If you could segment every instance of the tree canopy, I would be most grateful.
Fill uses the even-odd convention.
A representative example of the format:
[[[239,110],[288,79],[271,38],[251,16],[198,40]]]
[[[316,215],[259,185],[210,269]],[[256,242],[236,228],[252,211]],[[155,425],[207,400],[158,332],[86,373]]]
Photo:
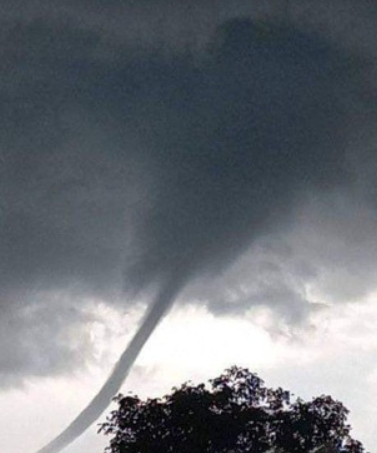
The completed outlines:
[[[108,416],[107,422],[101,425],[100,431],[112,437],[106,450],[110,453],[260,453],[269,452],[308,453],[324,446],[334,453],[365,453],[362,444],[350,436],[351,427],[347,422],[348,411],[341,402],[335,400],[330,396],[319,396],[308,402],[293,397],[291,393],[281,388],[272,389],[265,386],[264,381],[255,374],[244,368],[232,367],[207,384],[193,385],[187,382],[178,388],[173,388],[172,393],[161,398],[142,400],[136,396],[118,395],[115,399],[119,407]]]

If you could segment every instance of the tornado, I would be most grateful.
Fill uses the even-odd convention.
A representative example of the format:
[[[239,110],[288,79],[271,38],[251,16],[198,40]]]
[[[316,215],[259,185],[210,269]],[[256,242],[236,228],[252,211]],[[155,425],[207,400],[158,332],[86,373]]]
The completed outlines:
[[[90,297],[97,294],[111,303],[119,274],[122,288],[137,292],[156,284],[159,289],[139,328],[99,393],[64,431],[36,453],[58,453],[80,436],[101,415],[120,388],[143,347],[182,289],[195,278],[206,280],[225,271],[246,251],[266,237],[278,237],[296,223],[302,206],[309,201],[353,190],[357,181],[354,168],[367,172],[376,162],[365,153],[353,156],[350,147],[364,148],[377,115],[369,103],[376,95],[364,78],[366,63],[345,47],[335,45],[333,38],[281,20],[260,20],[236,15],[221,20],[196,58],[184,52],[165,57],[165,53],[131,51],[127,44],[120,55],[115,49],[110,64],[94,46],[98,40],[85,36],[83,54],[62,56],[77,38],[69,28],[52,40],[57,31],[44,27],[41,32],[48,51],[40,63],[41,68],[66,65],[65,71],[61,70],[58,87],[48,78],[44,83],[58,112],[68,94],[75,93],[56,129],[44,127],[51,107],[37,104],[25,113],[23,103],[13,116],[23,125],[25,115],[30,123],[27,138],[19,144],[17,130],[13,132],[14,146],[23,146],[16,157],[8,160],[7,175],[15,175],[17,184],[9,183],[7,204],[12,211],[2,234],[6,245],[1,251],[5,268],[0,287],[4,300],[19,300],[19,280],[24,287],[65,292],[67,287],[84,289]],[[76,112],[65,125],[63,120],[77,104],[87,117],[81,129],[76,124]],[[128,215],[132,234],[130,250],[125,246],[124,220]],[[29,162],[31,153],[27,145],[29,134],[39,151],[36,162]],[[39,97],[40,84],[28,86],[31,102]],[[24,29],[26,50],[31,37],[40,35],[29,28]],[[32,82],[40,80],[39,66],[32,59],[28,65],[36,70]],[[372,178],[360,177],[364,186],[375,188],[374,172]],[[33,47],[19,55],[35,55]],[[97,139],[100,124],[105,133]],[[51,158],[50,148],[53,144],[57,148]],[[47,59],[59,54],[59,62]],[[25,197],[17,203],[20,191]],[[34,115],[43,115],[37,123]]]
[[[179,278],[177,280],[165,286],[157,295],[153,303],[148,310],[135,334],[118,361],[115,365],[108,379],[98,393],[82,412],[73,420],[65,430],[45,446],[35,453],[58,453],[64,449],[87,430],[100,416],[107,407],[115,394],[119,391],[131,368],[145,344],[158,324],[171,307],[181,287]]]

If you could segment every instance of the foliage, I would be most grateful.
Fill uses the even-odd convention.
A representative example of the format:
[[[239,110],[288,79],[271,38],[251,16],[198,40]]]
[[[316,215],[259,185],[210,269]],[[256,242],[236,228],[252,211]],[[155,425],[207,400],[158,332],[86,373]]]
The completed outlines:
[[[159,399],[150,399],[143,401],[136,396],[117,396],[118,409],[112,412],[105,423],[101,425],[100,431],[112,437],[106,450],[110,453],[199,453],[261,453],[271,451],[283,451],[291,453],[306,453],[327,444],[335,453],[364,453],[363,445],[350,436],[350,427],[347,423],[348,410],[339,402],[334,400],[329,396],[320,396],[309,402],[298,399],[292,400],[292,395],[281,388],[273,389],[267,388],[259,377],[246,369],[232,367],[219,377],[210,381],[209,386],[184,384],[179,388],[174,388],[171,394]]]

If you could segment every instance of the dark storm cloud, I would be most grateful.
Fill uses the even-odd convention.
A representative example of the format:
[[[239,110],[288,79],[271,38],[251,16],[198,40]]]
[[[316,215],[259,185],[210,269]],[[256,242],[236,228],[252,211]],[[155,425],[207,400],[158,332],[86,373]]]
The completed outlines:
[[[66,375],[69,371],[83,366],[92,351],[92,343],[88,326],[91,322],[95,322],[97,318],[94,314],[79,307],[72,306],[72,300],[54,295],[48,299],[44,295],[38,294],[34,301],[30,296],[23,306],[2,309],[0,336],[2,347],[0,351],[0,361],[1,365],[0,376],[2,387],[12,387],[23,384],[26,375],[43,376]]]
[[[366,186],[357,183],[363,160],[363,146],[370,143],[375,114],[371,53],[366,45],[362,54],[355,45],[336,42],[336,32],[311,29],[307,33],[294,21],[244,18],[246,3],[237,10],[193,6],[190,14],[203,20],[185,28],[181,7],[173,11],[162,24],[154,21],[156,6],[126,3],[123,10],[115,1],[102,8],[84,3],[60,2],[56,9],[36,3],[29,16],[9,10],[3,19],[0,117],[4,131],[1,138],[0,303],[6,313],[20,317],[15,328],[3,330],[13,347],[12,364],[5,355],[0,356],[0,370],[4,373],[38,374],[36,355],[16,340],[29,325],[23,313],[36,294],[67,293],[77,300],[81,297],[121,302],[123,293],[167,284],[177,278],[182,283],[223,271],[246,250],[267,235],[281,234],[296,221],[296,208],[314,194],[323,198],[333,191],[359,190],[361,202],[372,185],[372,174],[362,178]],[[251,295],[250,304],[269,303],[293,322],[305,318],[305,295],[281,282],[261,285]],[[44,327],[50,324],[51,348],[56,347],[56,362],[48,368],[59,370],[74,351],[61,354],[54,332],[64,329],[40,318],[31,322]],[[64,304],[55,306],[45,317],[64,316]],[[35,335],[36,349],[46,343]],[[126,10],[125,20],[129,27],[119,26]],[[161,3],[161,21],[165,6]],[[364,2],[358,8],[364,14]],[[334,13],[334,23],[340,20]]]

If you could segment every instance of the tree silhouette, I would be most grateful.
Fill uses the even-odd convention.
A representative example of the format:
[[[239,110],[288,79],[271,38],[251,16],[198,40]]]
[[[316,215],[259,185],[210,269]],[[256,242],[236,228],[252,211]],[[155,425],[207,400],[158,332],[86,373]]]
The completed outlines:
[[[137,396],[117,396],[118,409],[112,412],[105,423],[101,425],[100,431],[112,437],[106,450],[110,453],[259,453],[270,452],[307,453],[311,451],[327,451],[337,453],[361,453],[365,451],[361,443],[350,436],[350,427],[347,423],[348,410],[339,402],[328,396],[319,396],[308,403],[298,398],[292,401],[292,395],[281,388],[273,389],[265,387],[263,380],[245,368],[232,367],[220,376],[210,381],[208,386],[201,384],[195,386],[187,383],[178,388],[174,388],[171,394],[159,399],[150,399],[143,401]]]

